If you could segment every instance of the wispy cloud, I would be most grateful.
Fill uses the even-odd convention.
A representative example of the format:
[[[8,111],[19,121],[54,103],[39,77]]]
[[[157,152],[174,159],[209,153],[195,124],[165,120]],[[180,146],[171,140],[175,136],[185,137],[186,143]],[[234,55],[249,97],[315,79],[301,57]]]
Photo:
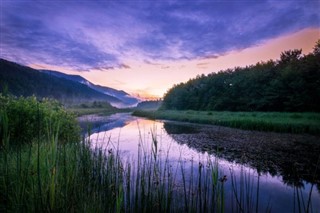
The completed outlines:
[[[150,1],[65,1],[64,3],[51,1],[10,1],[4,0],[1,5],[0,23],[1,31],[0,51],[2,57],[26,64],[37,63],[55,65],[59,64],[74,70],[83,71],[94,69],[130,68],[125,61],[132,60],[157,64],[162,61],[187,60],[197,58],[217,57],[223,53],[237,49],[244,49],[261,43],[269,39],[274,38],[306,28],[313,27],[320,27],[320,18],[319,14],[320,2],[311,0],[293,1],[199,1],[195,2],[167,1],[154,2]]]

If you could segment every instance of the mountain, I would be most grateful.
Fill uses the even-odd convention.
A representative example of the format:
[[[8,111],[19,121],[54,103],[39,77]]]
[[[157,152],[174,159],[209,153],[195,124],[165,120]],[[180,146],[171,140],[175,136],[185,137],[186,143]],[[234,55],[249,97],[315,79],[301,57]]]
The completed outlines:
[[[56,77],[65,79],[80,83],[86,85],[92,89],[93,89],[98,92],[114,97],[118,99],[123,103],[121,107],[130,107],[135,106],[139,103],[139,99],[136,98],[129,95],[129,94],[122,90],[118,90],[108,87],[97,85],[94,84],[89,81],[81,76],[77,75],[70,75],[63,73],[55,71],[49,70],[39,70],[42,72],[48,74],[52,76],[56,76]]]
[[[98,101],[108,102],[113,106],[124,107],[129,105],[128,103],[121,100],[114,95],[109,95],[93,88],[95,85],[80,76],[74,76],[61,73],[58,78],[59,72],[53,72],[56,74],[41,71],[2,59],[0,59],[0,92],[6,91],[16,96],[29,96],[34,95],[40,98],[48,97],[57,99],[63,103],[68,105]]]

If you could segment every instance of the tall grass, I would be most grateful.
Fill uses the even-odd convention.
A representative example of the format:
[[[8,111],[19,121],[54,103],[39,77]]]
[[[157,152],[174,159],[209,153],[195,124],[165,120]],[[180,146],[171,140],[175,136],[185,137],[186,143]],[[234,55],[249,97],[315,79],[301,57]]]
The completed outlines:
[[[230,170],[230,174],[232,187],[232,197],[233,195],[232,207],[235,212],[261,212],[262,210],[265,212],[271,212],[272,206],[268,205],[264,207],[259,206],[260,186],[260,174],[258,173],[258,177],[256,183],[254,180],[254,173],[244,171],[242,167],[241,169],[240,176],[239,175],[238,179],[232,170]]]
[[[169,158],[169,152],[161,152],[161,142],[158,137],[156,128],[151,131],[151,141],[145,141],[141,131],[138,149],[138,156],[136,161],[124,161],[120,153],[118,142],[112,142],[109,137],[105,142],[111,145],[109,149],[91,148],[91,137],[85,138],[80,142],[68,143],[59,143],[59,137],[61,129],[59,120],[49,120],[46,130],[46,137],[37,137],[30,143],[14,145],[10,144],[10,130],[8,126],[8,115],[1,113],[1,131],[2,137],[0,153],[0,212],[7,212],[225,212],[230,209],[230,205],[235,203],[234,212],[257,212],[261,209],[259,205],[259,188],[254,192],[251,174],[240,176],[240,181],[231,173],[231,181],[219,169],[219,162],[210,158],[202,161],[179,159],[178,163],[173,163]],[[225,183],[232,182],[233,200],[226,196]],[[304,208],[298,208],[302,211],[311,208],[312,204],[307,203]]]
[[[147,117],[153,119],[164,119],[197,123],[218,125],[250,130],[269,131],[279,132],[298,133],[306,133],[319,135],[320,131],[320,113],[303,113],[269,112],[229,112],[225,111],[221,112],[215,111],[195,111],[189,110],[185,111],[169,110],[159,110],[157,111],[136,111],[132,114],[136,116]]]
[[[10,138],[9,119],[5,111],[1,111],[1,132],[0,181],[1,201],[0,210],[4,212],[75,212],[79,211],[88,212],[173,212],[181,211],[198,212],[213,210],[220,212],[224,210],[223,182],[219,182],[217,164],[209,163],[205,168],[204,163],[195,164],[191,163],[191,168],[181,161],[179,165],[173,166],[169,159],[169,152],[164,153],[160,152],[160,144],[158,140],[156,128],[151,131],[152,141],[144,141],[141,132],[139,142],[138,157],[136,162],[124,162],[119,153],[118,144],[112,144],[113,149],[104,150],[99,148],[91,149],[92,139],[84,138],[82,142],[64,143],[59,143],[60,122],[56,119],[48,119],[46,125],[38,128],[45,128],[45,137],[39,134],[29,143],[20,143],[10,144]],[[179,180],[182,176],[183,190],[180,189]],[[184,203],[180,201],[180,197],[185,197]],[[106,143],[112,143],[109,139]]]
[[[197,167],[192,167],[192,176],[185,177],[189,170],[181,163],[181,166],[173,166],[169,160],[169,153],[163,153],[159,151],[159,143],[156,130],[152,130],[151,146],[141,138],[139,144],[138,160],[124,162],[120,155],[117,144],[114,145],[114,149],[103,150],[99,148],[91,149],[91,138],[84,138],[81,142],[69,143],[59,143],[59,137],[60,125],[58,120],[48,121],[46,128],[46,137],[36,137],[32,142],[15,145],[10,144],[10,129],[8,129],[8,118],[4,112],[1,116],[1,130],[2,138],[0,154],[0,189],[1,193],[0,206],[0,212],[129,212],[175,212],[179,211],[196,212],[209,211],[209,209],[224,210],[220,202],[224,199],[219,198],[221,193],[221,182],[214,182],[210,179],[217,176],[217,168],[212,165],[205,168],[202,163]],[[184,177],[184,190],[180,190],[178,179],[182,176],[178,174],[180,170]],[[210,192],[211,183],[214,183],[214,188],[217,193]],[[181,202],[180,197],[185,197],[185,201]],[[112,143],[110,140],[105,143]]]

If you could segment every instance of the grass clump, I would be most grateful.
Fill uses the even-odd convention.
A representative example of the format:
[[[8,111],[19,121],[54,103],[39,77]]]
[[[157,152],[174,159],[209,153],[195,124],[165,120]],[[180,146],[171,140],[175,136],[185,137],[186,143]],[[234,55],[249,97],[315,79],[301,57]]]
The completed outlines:
[[[182,210],[193,213],[199,209],[214,209],[219,205],[222,210],[221,199],[209,190],[211,174],[210,169],[199,165],[192,170],[199,170],[197,174],[189,179],[188,170],[181,166],[181,170],[184,175],[184,190],[180,190],[176,181],[180,177],[177,173],[179,167],[172,167],[168,157],[169,153],[163,154],[159,151],[160,146],[155,132],[152,132],[152,143],[150,148],[145,141],[140,140],[138,158],[136,162],[126,162],[121,159],[119,151],[114,144],[114,149],[103,150],[99,148],[91,149],[91,138],[67,142],[65,135],[74,134],[75,139],[78,135],[75,131],[69,132],[70,129],[77,129],[77,125],[67,129],[64,125],[73,124],[73,118],[68,115],[57,105],[49,105],[47,101],[38,101],[33,98],[25,98],[0,97],[5,101],[1,102],[2,106],[0,113],[1,146],[0,151],[0,212],[7,212],[178,212]],[[32,128],[25,132],[20,129],[24,135],[16,135],[19,129],[23,127],[22,118],[26,118],[29,125],[23,128]],[[184,202],[180,201],[181,196],[185,198]],[[197,193],[201,198],[195,197]],[[204,190],[205,194],[199,193]]]
[[[141,132],[138,147],[138,156],[136,161],[124,161],[120,154],[119,146],[109,140],[104,142],[110,145],[108,149],[92,148],[90,137],[77,141],[65,142],[64,132],[70,134],[59,117],[55,118],[57,111],[63,114],[71,124],[73,119],[60,112],[60,108],[48,108],[45,102],[39,102],[34,100],[16,99],[17,104],[36,103],[36,116],[35,122],[44,121],[40,124],[30,122],[31,126],[37,128],[38,134],[25,137],[27,141],[11,143],[12,132],[17,127],[11,124],[16,115],[7,112],[8,107],[1,108],[0,115],[0,131],[1,137],[0,160],[0,212],[224,212],[231,201],[226,197],[225,186],[228,177],[218,169],[218,160],[212,161],[209,156],[207,161],[184,160],[181,156],[177,162],[172,162],[169,158],[169,152],[161,152],[161,145],[156,129],[151,130],[151,141],[144,141]],[[237,183],[235,177],[231,177],[234,194],[240,202],[235,203],[236,212],[247,212],[252,209],[258,209],[258,203],[253,208],[252,193],[248,195],[248,205],[242,202],[241,195],[236,191]],[[32,115],[33,109],[20,107],[20,109],[31,110]],[[3,106],[10,106],[7,101]],[[52,116],[46,118],[47,113]],[[76,125],[71,128],[77,129]],[[75,130],[72,134],[76,134]]]
[[[7,116],[7,127],[10,131],[10,144],[19,144],[30,143],[39,137],[41,139],[45,138],[48,131],[53,131],[54,125],[59,125],[60,129],[58,135],[61,142],[74,142],[80,140],[79,135],[80,129],[77,124],[77,122],[73,114],[67,112],[60,103],[54,100],[47,99],[43,99],[39,101],[34,96],[25,98],[22,97],[18,98],[10,96],[2,96],[0,93],[0,120],[3,121],[4,117]],[[2,121],[1,127],[2,129],[4,125]]]
[[[120,172],[120,162],[112,153],[108,155],[99,149],[91,150],[87,140],[80,141],[79,128],[73,115],[65,111],[57,102],[45,99],[38,102],[34,97],[27,98],[1,97],[0,128],[0,212],[82,212],[92,212],[111,211],[115,209],[121,189]]]
[[[194,111],[186,110],[188,111],[166,110],[159,110],[157,111],[136,111],[132,114],[136,116],[147,117],[153,119],[161,119],[183,121],[197,123],[218,125],[250,130],[252,130],[282,132],[293,133],[297,133],[320,134],[320,113],[311,113],[302,112],[304,113],[270,112],[248,112],[208,111]]]

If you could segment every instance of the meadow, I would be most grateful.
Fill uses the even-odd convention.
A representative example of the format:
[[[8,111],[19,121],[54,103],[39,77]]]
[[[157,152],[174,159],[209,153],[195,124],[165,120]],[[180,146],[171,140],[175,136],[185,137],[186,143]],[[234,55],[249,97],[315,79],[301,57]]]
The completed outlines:
[[[159,119],[179,121],[206,124],[218,125],[249,130],[268,131],[290,133],[305,133],[318,135],[320,132],[320,113],[304,112],[241,112],[219,111],[204,111],[182,110],[158,110],[156,111],[137,111],[133,112],[133,115],[153,119]]]

